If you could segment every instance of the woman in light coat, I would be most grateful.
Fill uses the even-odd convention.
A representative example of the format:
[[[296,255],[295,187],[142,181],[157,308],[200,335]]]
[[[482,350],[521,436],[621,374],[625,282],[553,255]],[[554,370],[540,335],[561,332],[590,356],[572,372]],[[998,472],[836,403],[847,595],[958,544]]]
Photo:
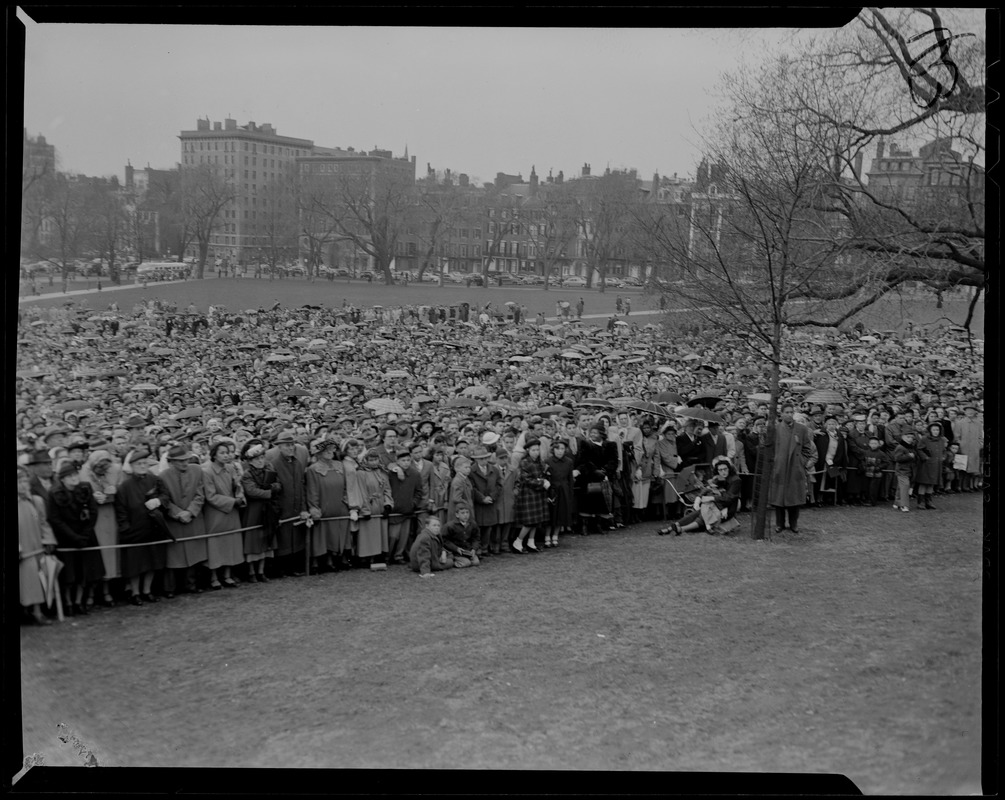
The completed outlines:
[[[234,462],[234,447],[231,442],[224,440],[215,443],[210,450],[210,461],[202,465],[205,504],[203,510],[207,534],[229,531],[238,531],[241,527],[240,510],[247,505],[241,480]],[[242,533],[238,533],[207,538],[207,567],[210,571],[210,589],[235,588],[239,583],[231,576],[231,568],[244,562],[244,549]],[[222,569],[222,581],[218,579],[217,571]]]

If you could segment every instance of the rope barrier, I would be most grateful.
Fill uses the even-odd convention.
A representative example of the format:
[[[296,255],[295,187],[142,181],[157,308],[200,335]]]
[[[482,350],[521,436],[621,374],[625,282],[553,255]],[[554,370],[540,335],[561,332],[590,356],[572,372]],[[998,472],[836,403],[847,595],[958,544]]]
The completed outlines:
[[[178,539],[168,539],[149,542],[93,546],[80,548],[64,547],[57,547],[57,552],[69,552],[74,553],[156,546],[160,545],[194,541],[230,535],[263,528],[262,524],[231,530],[198,535]],[[309,527],[318,522],[352,520],[350,515],[317,518],[303,518],[298,516],[278,520],[277,525],[281,525],[292,522],[294,526],[305,525]],[[418,518],[423,514],[435,513],[446,509],[446,507],[440,507],[432,510],[406,513],[402,512],[392,512],[387,518],[396,517]],[[367,517],[361,515],[357,518],[362,520],[375,518],[373,514]],[[385,518],[381,515],[377,515],[376,519]]]

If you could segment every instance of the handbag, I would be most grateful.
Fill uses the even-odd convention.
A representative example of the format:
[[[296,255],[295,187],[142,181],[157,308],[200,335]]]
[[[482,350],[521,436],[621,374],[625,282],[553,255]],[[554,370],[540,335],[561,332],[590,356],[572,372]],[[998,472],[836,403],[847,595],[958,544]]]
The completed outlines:
[[[588,482],[587,487],[587,494],[591,495],[604,493],[604,484],[606,483],[606,479],[603,481],[596,481]]]

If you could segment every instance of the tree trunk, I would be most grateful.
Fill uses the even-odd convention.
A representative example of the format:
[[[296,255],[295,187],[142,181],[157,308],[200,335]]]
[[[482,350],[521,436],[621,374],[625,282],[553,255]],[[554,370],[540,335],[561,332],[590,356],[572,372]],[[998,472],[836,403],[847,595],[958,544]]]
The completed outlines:
[[[199,254],[196,278],[202,280],[204,277],[205,266],[208,255],[208,240],[204,241],[200,241],[198,245]]]
[[[751,537],[756,540],[770,539],[768,521],[768,496],[775,455],[776,423],[778,408],[781,350],[781,322],[775,322],[772,339],[772,351],[773,361],[770,380],[770,392],[771,396],[764,436],[764,446],[756,459],[755,476],[755,515]]]

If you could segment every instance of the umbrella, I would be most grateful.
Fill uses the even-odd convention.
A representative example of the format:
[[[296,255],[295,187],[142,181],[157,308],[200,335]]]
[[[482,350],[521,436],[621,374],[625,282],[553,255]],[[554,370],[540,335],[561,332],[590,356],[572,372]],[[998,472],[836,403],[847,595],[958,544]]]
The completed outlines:
[[[603,357],[601,361],[620,361],[623,357],[619,355],[615,354],[611,354]],[[577,356],[581,358],[583,356]]]
[[[191,409],[187,409],[172,415],[172,418],[176,420],[201,417],[206,411],[200,407],[196,407]]]
[[[819,371],[817,372],[813,372],[806,376],[808,381],[814,381],[829,380],[833,377],[830,373],[826,372]]]
[[[312,353],[306,353],[300,356],[300,362],[312,362],[321,361],[322,357],[316,354]]]
[[[122,377],[127,376],[130,374],[127,370],[119,368],[105,371],[101,373],[101,377]]]
[[[904,370],[905,374],[912,375],[924,375],[927,373],[920,368],[916,367],[912,367]]]
[[[663,374],[670,374],[675,376],[679,376],[681,374],[670,366],[656,366],[656,371]]]
[[[611,401],[603,398],[587,397],[580,400],[575,404],[579,407],[590,408],[608,409],[609,410],[615,408]]]
[[[148,391],[153,392],[160,391],[160,387],[152,383],[141,383],[132,387],[132,391]]]
[[[638,411],[642,413],[646,413],[668,418],[674,415],[654,402],[638,400],[635,400],[630,403],[625,404],[623,407]]]
[[[875,343],[881,340],[878,337],[869,335],[859,337],[859,341],[871,343]]]
[[[703,407],[693,407],[689,408],[681,408],[675,409],[675,415],[687,418],[699,420],[707,422],[717,422],[721,424],[722,420],[721,416]]]
[[[695,353],[691,353],[685,356],[684,356],[682,360],[687,361],[695,361],[700,360],[700,356]]]
[[[771,396],[770,393],[755,393],[746,395],[749,399],[757,403],[770,403]]]
[[[923,341],[916,339],[911,339],[903,343],[905,347],[916,348],[924,347],[926,345]]]
[[[562,353],[563,352],[560,348],[550,347],[548,348],[543,348],[533,353],[533,356],[541,358],[554,356]]]
[[[866,364],[856,364],[851,366],[850,369],[857,371],[876,371],[879,369],[872,365]]]
[[[46,605],[51,606],[54,600],[58,599],[58,584],[57,577],[63,566],[62,562],[53,554],[44,554],[39,557],[39,576],[43,589]],[[57,609],[62,620],[61,604]]]
[[[555,384],[557,387],[590,390],[596,391],[596,386],[593,384],[588,384],[580,382],[570,381],[561,381]]]
[[[646,360],[642,357],[635,356],[630,358],[624,359],[623,363],[627,365],[627,364],[631,364],[642,363]]]
[[[513,401],[504,398],[491,401],[489,404],[492,407],[514,412],[521,412],[522,414],[523,409],[519,404]]]
[[[384,414],[404,414],[406,410],[400,402],[392,398],[385,397],[383,398],[377,398],[366,401],[363,405],[368,409],[379,415]]]
[[[717,395],[709,394],[699,394],[687,401],[686,405],[689,407],[694,407],[700,405],[712,410],[723,399]]]
[[[435,398],[429,395],[425,394],[421,394],[413,397],[413,402],[420,403],[436,402]]]
[[[628,396],[612,398],[610,401],[615,408],[626,408],[629,404],[641,402],[638,398]]]
[[[695,367],[694,370],[696,372],[705,371],[710,373],[714,375],[718,372],[716,368],[709,365],[702,364]]]
[[[529,356],[523,356],[517,355],[519,356],[513,356],[508,359],[511,362],[529,362],[533,360],[533,358]]]
[[[526,376],[525,380],[531,383],[551,383],[554,379],[553,375],[537,374]]]
[[[383,374],[384,379],[407,379],[413,377],[407,371],[403,370],[391,370]]]
[[[838,392],[831,390],[817,390],[806,395],[804,401],[809,403],[824,404],[847,404],[846,398]]]
[[[530,413],[541,416],[552,416],[562,414],[567,414],[571,413],[571,409],[567,407],[558,405],[552,405],[539,408]]]
[[[483,404],[479,401],[469,397],[459,396],[448,399],[443,405],[448,408],[459,408],[463,407],[468,408],[474,408]]]
[[[628,327],[629,325],[630,324],[622,320],[619,320],[614,323],[617,327],[618,326]]]
[[[487,386],[481,385],[476,385],[472,386],[469,386],[464,389],[461,394],[468,397],[486,397],[490,396],[492,392]]]
[[[36,320],[32,322],[31,321],[30,326],[35,327],[42,326],[48,323],[47,322],[46,320]]]
[[[351,376],[336,376],[336,380],[349,385],[358,387],[369,388],[370,384],[365,380]]]
[[[281,355],[271,355],[266,358],[266,362],[268,363],[287,362],[295,359],[297,357],[290,355],[291,356]]]
[[[958,374],[958,370],[952,367],[946,366],[938,366],[938,371],[941,373],[948,373],[952,375]]]
[[[27,369],[23,370],[16,371],[16,377],[21,378],[40,378],[44,376],[54,374],[54,370],[46,370]]]
[[[310,391],[299,387],[298,387],[285,391],[285,397],[295,397],[310,396]]]
[[[778,380],[780,384],[794,385],[798,385],[803,383],[802,379],[796,378],[782,378]]]
[[[569,350],[561,353],[561,357],[567,359],[581,359],[585,358],[584,354],[580,352],[573,350]]]
[[[676,392],[670,391],[666,391],[658,394],[653,398],[656,403],[668,404],[666,403],[683,404],[684,402],[683,397]]]
[[[86,409],[94,406],[96,402],[89,400],[81,400],[73,400],[61,402],[53,405],[53,410],[64,411],[69,411]]]

